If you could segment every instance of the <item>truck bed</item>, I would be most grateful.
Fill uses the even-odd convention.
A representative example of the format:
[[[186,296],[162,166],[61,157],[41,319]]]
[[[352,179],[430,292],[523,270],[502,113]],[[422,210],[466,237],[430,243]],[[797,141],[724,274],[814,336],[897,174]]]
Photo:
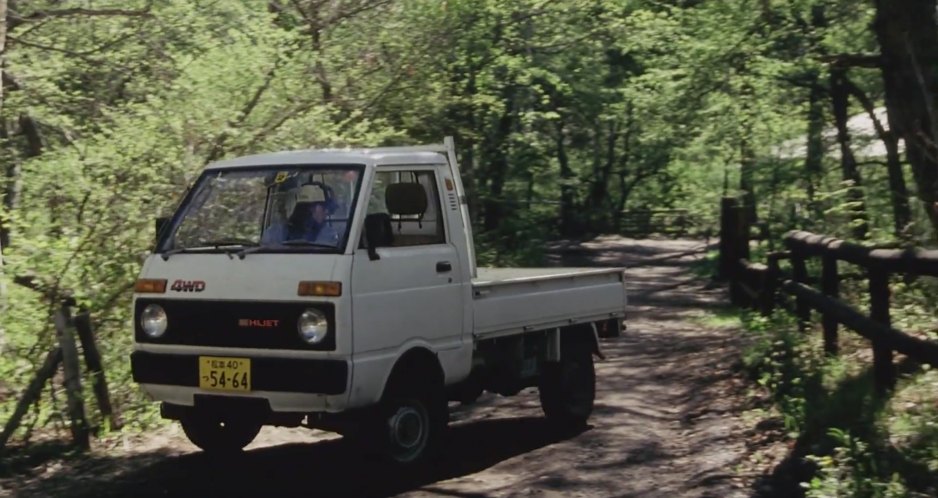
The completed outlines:
[[[626,300],[623,268],[478,268],[478,277],[473,279],[473,302],[474,334],[478,339],[482,339],[546,329],[575,324],[623,317]]]

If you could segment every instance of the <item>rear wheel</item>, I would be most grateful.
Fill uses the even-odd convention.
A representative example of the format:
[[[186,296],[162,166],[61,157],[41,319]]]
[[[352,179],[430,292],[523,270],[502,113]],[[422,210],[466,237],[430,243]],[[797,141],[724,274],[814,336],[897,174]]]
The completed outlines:
[[[204,451],[212,453],[236,453],[252,442],[259,432],[263,424],[260,419],[240,417],[235,415],[211,411],[203,411],[193,410],[181,416],[180,421],[184,431],[189,440]]]
[[[593,409],[595,394],[595,374],[591,344],[584,336],[564,337],[560,362],[546,364],[541,374],[539,385],[539,392],[542,408],[549,421],[558,426],[566,428],[578,428],[585,425]]]

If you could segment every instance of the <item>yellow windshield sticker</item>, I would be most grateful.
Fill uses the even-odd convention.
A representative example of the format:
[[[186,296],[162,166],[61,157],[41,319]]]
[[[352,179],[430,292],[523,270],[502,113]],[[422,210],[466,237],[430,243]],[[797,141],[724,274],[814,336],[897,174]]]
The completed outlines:
[[[274,179],[274,183],[278,184],[282,183],[288,179],[290,175],[290,171],[279,171]]]

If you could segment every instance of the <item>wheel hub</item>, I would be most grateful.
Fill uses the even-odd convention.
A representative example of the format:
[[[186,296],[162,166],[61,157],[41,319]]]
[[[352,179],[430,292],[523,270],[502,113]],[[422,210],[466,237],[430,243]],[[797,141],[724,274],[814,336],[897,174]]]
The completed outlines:
[[[424,438],[425,426],[423,418],[418,410],[414,407],[406,406],[398,409],[391,418],[389,422],[392,442],[401,449],[410,450],[419,446]]]

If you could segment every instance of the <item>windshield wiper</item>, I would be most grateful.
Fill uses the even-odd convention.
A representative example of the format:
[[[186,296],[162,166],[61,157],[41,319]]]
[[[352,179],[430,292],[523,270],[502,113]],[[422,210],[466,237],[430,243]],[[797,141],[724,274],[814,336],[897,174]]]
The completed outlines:
[[[164,261],[168,260],[171,255],[193,250],[207,248],[221,249],[228,247],[232,248],[232,251],[224,251],[231,257],[234,249],[240,249],[243,251],[259,247],[259,244],[249,239],[231,238],[229,239],[221,239],[213,241],[200,241],[192,246],[184,247],[176,247],[163,252],[161,255]],[[239,257],[243,258],[239,252]]]
[[[280,245],[289,246],[299,246],[320,247],[332,249],[336,249],[338,246],[327,244],[319,243],[302,239],[291,239],[279,243]]]
[[[244,259],[243,253],[249,249],[257,249],[260,245],[253,240],[236,238],[232,238],[228,239],[222,239],[215,241],[204,242],[204,245],[214,247],[215,249],[230,248],[232,249],[224,252],[232,259],[235,250],[239,250],[238,255],[240,259]]]
[[[292,239],[272,244],[256,245],[249,247],[247,247],[238,252],[237,255],[240,259],[244,259],[247,254],[251,254],[259,251],[263,249],[268,249],[274,246],[280,245],[283,246],[296,246],[319,247],[331,249],[336,249],[337,246],[326,244],[309,241],[302,239]]]
[[[253,240],[241,238],[228,238],[226,239],[222,239],[210,241],[201,241],[195,245],[201,247],[205,246],[219,249],[223,247],[236,246],[246,246],[251,247],[259,245]]]
[[[249,247],[245,247],[238,252],[237,254],[238,258],[243,260],[247,254],[253,253],[265,248],[270,247],[262,245],[256,244]]]
[[[164,251],[160,255],[164,261],[167,261],[171,255],[180,253],[186,251],[188,248],[180,246]]]

